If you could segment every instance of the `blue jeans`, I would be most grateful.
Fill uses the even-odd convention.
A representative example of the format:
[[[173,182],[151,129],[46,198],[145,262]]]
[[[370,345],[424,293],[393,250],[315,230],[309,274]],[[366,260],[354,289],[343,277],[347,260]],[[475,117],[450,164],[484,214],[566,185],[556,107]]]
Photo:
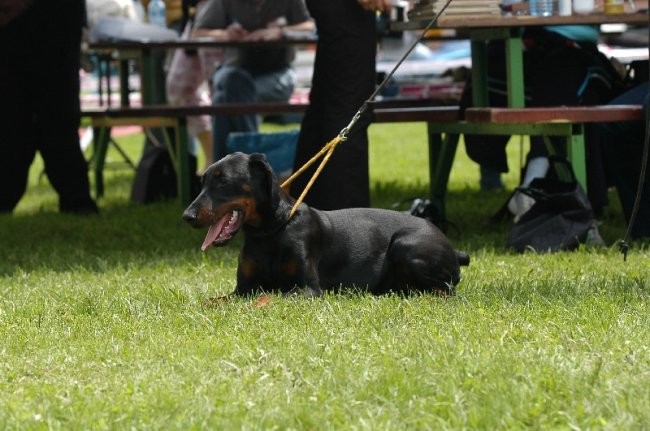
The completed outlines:
[[[295,71],[290,67],[269,73],[255,76],[245,69],[235,66],[226,65],[217,69],[213,76],[213,93],[212,100],[213,104],[230,103],[279,102],[287,102],[293,92],[296,80]],[[219,115],[213,117],[213,144],[214,160],[218,160],[228,153],[226,142],[230,132],[257,132],[261,121],[259,115],[243,115],[233,116]]]

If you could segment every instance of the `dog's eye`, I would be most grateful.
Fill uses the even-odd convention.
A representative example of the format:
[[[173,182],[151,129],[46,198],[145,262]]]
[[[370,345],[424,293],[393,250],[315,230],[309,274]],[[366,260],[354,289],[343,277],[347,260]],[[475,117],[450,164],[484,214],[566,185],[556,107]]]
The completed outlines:
[[[226,178],[222,176],[217,177],[213,178],[213,184],[217,186],[222,186],[227,184],[228,182]]]

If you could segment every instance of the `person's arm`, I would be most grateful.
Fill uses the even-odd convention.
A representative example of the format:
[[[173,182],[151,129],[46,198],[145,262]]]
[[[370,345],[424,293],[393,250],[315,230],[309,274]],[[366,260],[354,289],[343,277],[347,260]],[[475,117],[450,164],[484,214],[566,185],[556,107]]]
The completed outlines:
[[[313,20],[307,20],[302,22],[291,25],[273,25],[266,28],[257,30],[250,33],[250,34],[244,38],[249,41],[266,41],[279,40],[283,38],[285,32],[312,32],[316,29]]]
[[[219,41],[232,41],[241,40],[250,33],[236,21],[231,18],[224,8],[224,2],[220,0],[209,0],[197,15],[192,33],[192,37],[206,37],[215,39]]]
[[[244,40],[250,33],[237,22],[235,22],[223,29],[199,28],[194,29],[191,36],[195,38],[200,37],[208,37],[216,40],[225,42],[229,41]]]
[[[33,2],[33,0],[0,0],[0,27],[1,27],[7,24],[23,13]]]

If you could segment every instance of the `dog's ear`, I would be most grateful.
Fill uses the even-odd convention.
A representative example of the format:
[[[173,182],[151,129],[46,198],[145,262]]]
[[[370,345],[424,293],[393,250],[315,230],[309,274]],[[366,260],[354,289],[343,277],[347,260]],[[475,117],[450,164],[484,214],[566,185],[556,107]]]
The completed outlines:
[[[259,179],[261,184],[270,200],[270,202],[273,207],[277,206],[280,198],[279,193],[279,185],[277,177],[267,160],[265,155],[261,153],[251,153],[249,159],[249,164],[251,175],[253,179]]]

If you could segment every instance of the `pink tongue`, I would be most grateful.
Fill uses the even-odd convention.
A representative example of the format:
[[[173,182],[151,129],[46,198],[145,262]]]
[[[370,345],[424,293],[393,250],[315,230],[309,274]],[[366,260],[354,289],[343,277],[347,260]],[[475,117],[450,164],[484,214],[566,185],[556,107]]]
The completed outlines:
[[[219,235],[223,227],[223,226],[230,217],[230,214],[227,214],[215,224],[210,226],[210,227],[201,247],[201,250],[204,251],[212,245]]]

